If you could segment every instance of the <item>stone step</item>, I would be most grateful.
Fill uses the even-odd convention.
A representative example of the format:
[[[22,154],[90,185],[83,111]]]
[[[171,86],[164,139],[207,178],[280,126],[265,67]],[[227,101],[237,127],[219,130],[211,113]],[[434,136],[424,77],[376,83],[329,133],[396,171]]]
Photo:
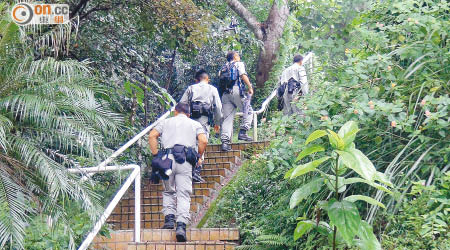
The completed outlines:
[[[233,163],[237,165],[241,165],[241,161],[239,157],[233,156],[221,156],[217,157],[210,157],[212,158],[207,157],[204,159],[204,163],[208,164],[219,163],[223,163],[228,162]]]
[[[239,143],[235,143],[231,144],[232,150],[245,150],[248,148],[252,147],[259,148],[263,148],[271,144],[270,143],[269,141],[263,141],[261,142],[257,142]],[[213,144],[211,145],[207,145],[206,151],[221,151],[221,144]]]
[[[230,156],[235,156],[241,158],[241,151],[239,150],[233,150],[229,151],[206,151],[205,156],[207,158],[217,157]]]
[[[236,242],[239,241],[239,230],[234,228],[204,228],[200,229],[188,227],[186,231],[187,237],[189,241],[232,241]],[[134,241],[134,230],[118,230],[110,233],[110,238],[99,236],[95,238],[92,247],[95,249],[103,249],[107,247],[114,249],[112,243],[120,244],[123,245]],[[144,242],[150,241],[157,242],[176,242],[175,232],[174,230],[160,229],[145,229],[141,231],[141,241]]]
[[[146,198],[142,197],[141,198],[141,203],[142,205],[147,204],[162,204],[162,195],[160,196],[155,196]],[[208,197],[203,195],[191,195],[191,202],[194,202],[202,204],[208,200]],[[123,199],[119,202],[121,206],[125,205],[134,205],[134,198],[121,198]]]
[[[156,242],[134,243],[130,243],[128,246],[128,250],[181,250],[179,249],[186,250],[231,250],[236,248],[237,244],[233,243],[228,243],[217,241],[190,241],[181,243],[175,242]]]

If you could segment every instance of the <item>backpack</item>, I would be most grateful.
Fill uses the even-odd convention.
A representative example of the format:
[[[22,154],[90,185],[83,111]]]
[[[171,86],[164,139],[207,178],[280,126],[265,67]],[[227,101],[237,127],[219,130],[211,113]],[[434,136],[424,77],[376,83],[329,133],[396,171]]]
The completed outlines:
[[[290,78],[287,84],[288,94],[293,94],[295,90],[301,87],[301,83],[294,79],[295,78]]]
[[[239,78],[238,74],[238,70],[234,63],[230,63],[229,65],[228,63],[223,66],[222,67],[220,71],[219,82],[218,91],[220,96],[221,96],[226,92],[232,89],[234,85]]]

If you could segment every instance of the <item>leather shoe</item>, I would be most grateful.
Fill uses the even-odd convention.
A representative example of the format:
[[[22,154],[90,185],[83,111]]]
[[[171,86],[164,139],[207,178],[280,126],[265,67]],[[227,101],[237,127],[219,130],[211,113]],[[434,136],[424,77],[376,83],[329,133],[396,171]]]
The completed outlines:
[[[187,241],[186,236],[186,224],[182,222],[177,222],[176,232],[176,236],[177,242],[185,242]]]
[[[226,152],[231,151],[231,145],[227,143],[223,142],[221,148],[221,150]]]
[[[253,140],[253,138],[252,138],[246,134],[246,130],[241,129],[238,135],[238,140],[244,140],[242,141],[252,142]]]
[[[166,214],[164,224],[162,228],[163,229],[174,229],[175,227],[175,215],[171,214],[167,215]]]

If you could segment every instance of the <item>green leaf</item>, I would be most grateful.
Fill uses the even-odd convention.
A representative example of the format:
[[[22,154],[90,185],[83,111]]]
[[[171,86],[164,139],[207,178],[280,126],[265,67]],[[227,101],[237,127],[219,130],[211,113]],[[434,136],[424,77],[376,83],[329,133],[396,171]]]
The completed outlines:
[[[312,221],[302,221],[298,222],[297,226],[294,232],[294,241],[298,240],[301,237],[306,233],[310,231],[313,228],[314,224]]]
[[[309,136],[305,142],[305,146],[309,144],[309,143],[326,135],[327,135],[327,132],[323,130],[317,130],[315,131],[309,135]]]
[[[340,136],[333,131],[331,130],[326,130],[328,131],[328,135],[329,141],[332,147],[335,149],[343,150],[344,148],[344,142]]]
[[[376,173],[377,172],[371,161],[360,151],[356,149],[348,149],[345,151],[336,150],[336,151],[340,156],[342,160],[343,163],[349,168],[350,168],[360,175],[363,178],[372,182],[374,181]]]
[[[365,221],[361,221],[359,230],[358,230],[357,234],[359,238],[359,239],[356,243],[356,244],[360,249],[375,250],[382,250],[381,246],[373,232],[372,226],[370,224]]]
[[[284,178],[285,179],[289,179],[291,177],[292,173],[296,168],[291,168],[293,169],[288,170],[285,175]]]
[[[325,150],[325,148],[323,146],[319,145],[310,145],[301,152],[296,159],[296,162],[300,161],[302,159],[307,156],[317,152],[321,152]]]
[[[370,204],[379,206],[385,209],[386,207],[380,202],[370,197],[362,195],[352,195],[345,198],[343,199],[347,201],[354,202],[360,200],[365,201]]]
[[[377,180],[382,183],[390,187],[393,187],[393,184],[392,183],[385,174],[377,171],[375,176],[375,180]]]
[[[345,200],[340,202],[335,199],[331,199],[328,204],[328,215],[331,221],[337,228],[346,242],[350,245],[354,237],[360,228],[361,220],[359,213],[354,203]]]
[[[344,180],[345,184],[361,183],[365,183],[369,185],[387,193],[392,194],[392,191],[391,191],[385,187],[381,185],[374,182],[369,181],[361,178],[353,177],[355,178],[349,178]]]
[[[340,129],[338,133],[338,134],[342,139],[344,143],[344,148],[347,148],[354,140],[359,129],[357,123],[353,121],[349,121],[343,125]]]
[[[321,188],[324,184],[324,179],[322,178],[316,178],[309,182],[309,183],[305,184],[296,190],[292,195],[290,201],[290,208],[292,209],[296,207],[301,201],[312,194],[319,192]]]
[[[320,164],[328,160],[330,157],[326,156],[328,157],[323,157],[321,158],[308,163],[297,166],[292,173],[291,178],[292,179],[312,171],[316,169]]]

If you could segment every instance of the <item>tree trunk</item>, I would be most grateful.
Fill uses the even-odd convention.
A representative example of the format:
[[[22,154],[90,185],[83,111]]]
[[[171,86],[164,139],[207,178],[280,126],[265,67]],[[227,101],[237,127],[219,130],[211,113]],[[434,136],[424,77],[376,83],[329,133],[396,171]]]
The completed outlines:
[[[286,22],[290,13],[288,5],[288,0],[282,0],[274,1],[269,13],[267,20],[263,23],[261,23],[237,0],[226,0],[229,7],[239,15],[247,24],[254,34],[256,38],[263,42],[263,46],[260,51],[257,66],[256,85],[260,88],[264,87],[264,84],[269,78],[270,73],[273,67],[276,62],[280,45],[280,40],[282,36]]]

